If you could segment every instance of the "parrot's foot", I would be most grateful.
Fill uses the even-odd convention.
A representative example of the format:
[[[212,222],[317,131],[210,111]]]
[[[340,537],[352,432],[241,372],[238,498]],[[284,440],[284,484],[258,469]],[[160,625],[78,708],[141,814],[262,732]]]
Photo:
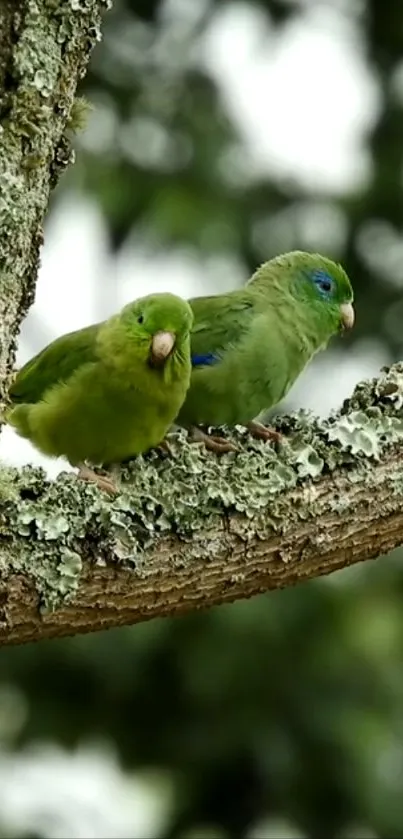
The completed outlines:
[[[107,476],[99,474],[84,464],[79,464],[79,470],[77,476],[79,479],[96,484],[99,489],[112,495],[116,495],[119,491],[117,486],[113,479]]]
[[[172,457],[173,456],[173,452],[172,448],[169,443],[166,439],[163,439],[156,447],[156,449]]]
[[[248,423],[246,427],[249,431],[251,435],[258,439],[268,442],[272,442],[276,444],[280,443],[283,439],[283,435],[270,426],[266,426],[261,423],[254,421]]]
[[[221,454],[232,451],[239,451],[239,449],[236,445],[225,438],[224,437],[209,435],[198,428],[194,427],[193,426],[191,439],[195,442],[203,442],[206,449],[214,452],[217,454]]]

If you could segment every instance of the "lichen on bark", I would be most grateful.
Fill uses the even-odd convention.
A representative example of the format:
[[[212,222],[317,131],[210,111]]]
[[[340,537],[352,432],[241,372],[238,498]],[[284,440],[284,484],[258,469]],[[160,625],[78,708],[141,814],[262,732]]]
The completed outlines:
[[[295,528],[305,522],[318,534],[322,515],[343,516],[359,497],[350,487],[358,484],[367,493],[375,492],[381,481],[384,494],[379,514],[403,510],[403,462],[400,457],[387,460],[388,453],[403,450],[403,365],[395,365],[378,379],[359,384],[341,411],[322,421],[303,412],[277,419],[285,438],[278,451],[271,446],[251,438],[241,429],[223,431],[238,444],[239,452],[216,457],[199,445],[188,442],[185,431],[173,432],[170,440],[172,455],[163,457],[154,450],[122,467],[120,494],[112,501],[95,487],[81,483],[72,473],[64,473],[55,481],[48,480],[43,470],[26,467],[20,471],[5,467],[0,468],[0,569],[3,582],[10,575],[21,574],[30,579],[37,592],[39,604],[44,611],[60,608],[77,594],[82,573],[88,565],[111,564],[140,578],[148,573],[148,558],[162,540],[173,537],[181,547],[175,561],[183,566],[198,560],[209,563],[216,549],[222,553],[224,536],[223,522],[243,534],[245,541],[278,537],[283,546]],[[330,478],[336,487],[333,498],[328,491]]]
[[[60,174],[71,160],[71,142],[67,133],[78,82],[84,74],[92,48],[100,37],[101,11],[109,6],[109,0],[11,0],[1,3],[0,14],[0,303],[0,413],[7,389],[8,377],[13,367],[16,345],[16,335],[22,319],[33,300],[42,240],[42,225],[48,207],[50,191]]]

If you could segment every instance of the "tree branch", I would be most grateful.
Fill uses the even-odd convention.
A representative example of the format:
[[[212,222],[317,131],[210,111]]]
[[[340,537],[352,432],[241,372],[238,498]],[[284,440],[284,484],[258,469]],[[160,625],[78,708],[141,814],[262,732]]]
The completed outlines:
[[[41,469],[0,469],[0,643],[12,643],[97,630],[226,602],[297,583],[384,554],[403,543],[403,364],[396,365],[372,382],[361,383],[339,413],[322,422],[303,413],[278,420],[286,439],[279,452],[238,432],[231,435],[241,444],[241,452],[220,458],[187,441],[184,431],[172,435],[173,456],[164,458],[153,452],[132,462],[122,471],[122,492],[114,501],[67,473],[50,483]]]
[[[39,250],[43,240],[42,225],[48,206],[50,191],[73,155],[68,134],[77,83],[84,74],[90,53],[99,36],[101,10],[107,7],[107,0],[2,0],[0,11],[0,412],[7,388],[8,376],[13,367],[16,344],[15,340],[21,321],[33,299],[39,260]]]

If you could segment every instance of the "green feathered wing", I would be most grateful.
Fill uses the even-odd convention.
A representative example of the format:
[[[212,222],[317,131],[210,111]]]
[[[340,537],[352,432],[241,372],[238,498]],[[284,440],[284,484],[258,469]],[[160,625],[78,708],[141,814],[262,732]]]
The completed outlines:
[[[194,324],[191,336],[191,351],[193,367],[190,387],[177,419],[178,425],[215,425],[244,423],[260,412],[266,401],[282,396],[287,384],[287,375],[282,357],[272,311],[268,313],[266,302],[253,289],[243,289],[231,293],[208,298],[197,298],[189,301],[194,314]]]
[[[190,302],[195,319],[191,337],[191,349],[192,357],[213,354],[224,354],[228,349],[237,345],[243,338],[247,332],[254,316],[256,307],[254,297],[242,291],[224,295],[194,298]]]
[[[100,325],[94,324],[88,327],[63,335],[44,349],[22,367],[9,390],[9,397],[13,403],[36,403],[42,398],[48,389],[59,383],[67,381],[70,377],[80,366],[97,361],[96,348],[96,339]]]

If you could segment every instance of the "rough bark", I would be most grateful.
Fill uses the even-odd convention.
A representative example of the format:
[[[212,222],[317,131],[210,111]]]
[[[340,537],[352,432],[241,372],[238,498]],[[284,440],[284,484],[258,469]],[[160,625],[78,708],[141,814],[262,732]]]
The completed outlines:
[[[338,414],[323,422],[302,413],[279,420],[286,439],[279,451],[236,432],[234,436],[241,451],[218,457],[187,441],[184,431],[172,435],[172,456],[162,458],[155,451],[130,463],[122,472],[121,493],[113,500],[67,473],[51,483],[40,469],[0,469],[0,643],[12,643],[101,629],[235,600],[311,578],[384,554],[403,543],[403,365],[396,365],[377,380],[360,384]]]
[[[33,299],[40,249],[43,239],[42,228],[51,189],[73,155],[68,134],[77,84],[84,74],[92,47],[99,38],[101,10],[107,7],[107,0],[1,0],[0,5],[0,410],[7,386],[8,376],[13,366],[17,332],[21,321]]]

